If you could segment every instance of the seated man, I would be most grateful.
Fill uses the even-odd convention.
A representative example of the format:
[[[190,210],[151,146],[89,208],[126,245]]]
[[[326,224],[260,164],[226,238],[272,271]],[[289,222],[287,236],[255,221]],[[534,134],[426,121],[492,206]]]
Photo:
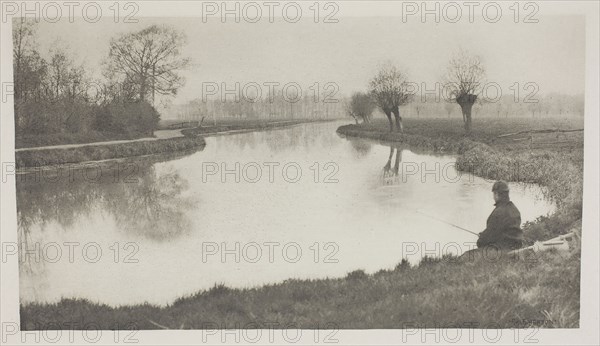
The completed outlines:
[[[478,248],[491,247],[502,250],[510,250],[522,247],[523,237],[523,232],[520,227],[521,221],[520,213],[514,204],[510,201],[508,184],[503,181],[497,181],[492,188],[496,207],[487,219],[487,226],[485,230],[479,234],[479,238],[477,242]]]

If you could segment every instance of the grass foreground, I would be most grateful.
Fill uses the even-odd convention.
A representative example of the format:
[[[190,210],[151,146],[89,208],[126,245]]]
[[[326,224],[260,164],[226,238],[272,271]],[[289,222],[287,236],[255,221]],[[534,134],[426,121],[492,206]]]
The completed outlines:
[[[530,253],[519,257],[505,255],[462,257],[424,258],[418,265],[412,266],[400,258],[396,268],[369,275],[359,270],[348,274],[345,278],[312,280],[288,280],[282,283],[247,289],[231,289],[221,285],[178,300],[165,308],[147,304],[113,307],[84,300],[64,299],[54,304],[29,304],[21,306],[21,329],[82,329],[86,326],[103,329],[214,329],[279,327],[284,328],[327,329],[408,328],[577,328],[579,324],[580,298],[580,245],[576,242],[569,252]],[[567,141],[541,140],[542,145],[526,145],[521,141],[499,139],[497,135],[529,129],[582,127],[582,120],[552,119],[482,119],[475,119],[472,137],[466,138],[462,133],[462,123],[454,119],[407,119],[405,134],[389,133],[386,121],[378,121],[371,124],[344,126],[337,130],[340,134],[401,143],[435,151],[457,154],[457,166],[488,178],[537,183],[547,187],[548,195],[558,204],[556,213],[523,226],[527,242],[546,239],[573,229],[581,229],[583,162],[582,134],[576,134]],[[557,147],[556,142],[570,142]]]
[[[250,289],[231,289],[221,286],[180,299],[165,308],[146,304],[113,308],[109,306],[76,299],[65,299],[55,304],[29,304],[21,308],[21,330],[52,329],[82,329],[91,327],[102,329],[195,329],[286,328],[321,329],[414,328],[480,328],[579,327],[579,256],[576,252],[562,256],[556,253],[548,253],[541,257],[522,259],[503,258],[492,261],[492,257],[462,261],[455,258],[425,259],[417,266],[411,266],[402,261],[394,270],[383,270],[371,275],[357,270],[340,279],[304,280],[288,280],[282,283]]]

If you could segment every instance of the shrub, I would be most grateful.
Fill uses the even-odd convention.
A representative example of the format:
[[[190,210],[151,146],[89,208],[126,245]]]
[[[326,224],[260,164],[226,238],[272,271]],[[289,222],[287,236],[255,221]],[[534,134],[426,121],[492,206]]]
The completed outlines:
[[[146,135],[152,135],[154,130],[158,127],[160,116],[153,106],[143,100],[142,102],[113,102],[98,109],[95,115],[94,124],[94,129],[101,132],[124,133],[131,136]]]
[[[37,135],[71,133],[83,133],[89,131],[91,127],[93,111],[96,106],[77,99],[73,99],[62,98],[53,101],[46,100],[31,102],[24,102],[15,106],[15,131],[17,136]]]
[[[18,147],[25,147],[106,141],[116,139],[129,139],[152,136],[154,131],[158,126],[160,116],[153,106],[146,102],[125,103],[121,102],[115,102],[101,106],[79,99],[62,98],[53,100],[34,100],[15,104],[15,126],[16,142]]]
[[[368,278],[368,276],[364,271],[359,269],[351,272],[347,274],[347,279],[352,280],[364,280],[364,279]]]

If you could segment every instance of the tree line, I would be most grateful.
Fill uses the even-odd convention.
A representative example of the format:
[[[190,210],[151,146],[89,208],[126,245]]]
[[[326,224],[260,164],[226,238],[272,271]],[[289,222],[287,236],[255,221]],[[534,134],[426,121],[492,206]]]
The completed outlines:
[[[13,22],[13,55],[15,122],[15,131],[17,138],[37,138],[37,144],[88,139],[132,138],[152,135],[158,124],[159,114],[154,107],[157,97],[175,95],[184,82],[179,72],[188,66],[189,61],[181,56],[181,49],[185,43],[185,35],[169,27],[153,25],[136,32],[126,33],[111,38],[108,55],[104,58],[101,78],[92,76],[84,64],[78,65],[67,47],[56,44],[46,52],[42,52],[37,42],[37,24],[33,19],[17,18]]]
[[[346,103],[345,108],[347,114],[355,119],[357,125],[360,119],[364,123],[369,123],[375,110],[381,111],[388,119],[390,132],[403,132],[402,117],[400,113],[401,107],[410,105],[412,115],[433,114],[450,116],[458,107],[462,116],[466,135],[470,134],[472,130],[472,113],[474,109],[479,110],[485,107],[487,115],[494,114],[498,117],[504,117],[531,114],[532,117],[554,115],[578,115],[583,116],[584,108],[584,101],[583,96],[574,96],[558,94],[549,94],[542,97],[534,98],[523,101],[516,100],[514,95],[502,95],[491,101],[481,97],[485,90],[485,70],[481,58],[461,49],[450,58],[446,69],[446,73],[441,82],[443,88],[442,97],[431,101],[425,97],[416,97],[414,83],[410,82],[406,71],[390,63],[383,65],[369,82],[367,92],[355,92]]]
[[[542,117],[549,116],[583,116],[584,106],[583,95],[566,95],[557,93],[542,95],[530,92],[520,95],[511,89],[509,94],[486,95],[485,71],[480,57],[461,50],[449,60],[446,73],[440,83],[444,90],[440,90],[440,95],[415,95],[415,83],[411,83],[406,71],[389,63],[383,65],[369,82],[367,91],[354,93],[349,97],[337,95],[331,102],[325,102],[325,95],[317,100],[311,95],[306,95],[298,100],[291,102],[280,93],[253,101],[240,96],[237,100],[204,100],[200,98],[182,105],[171,105],[167,111],[181,120],[195,120],[199,121],[232,118],[263,119],[333,119],[348,115],[354,118],[356,123],[369,123],[377,112],[383,113],[388,119],[391,131],[403,131],[402,116],[407,115],[415,117],[427,116],[444,117],[456,116],[456,112],[462,116],[466,134],[471,132],[473,111],[481,116],[502,118],[520,116]],[[404,108],[404,115],[399,114]]]
[[[228,119],[257,119],[280,120],[311,119],[333,119],[343,117],[343,98],[339,99],[335,98],[326,99],[324,94],[317,100],[314,95],[305,95],[291,102],[284,97],[281,92],[275,92],[274,96],[268,96],[255,101],[242,98],[237,100],[231,99],[218,100],[214,99],[203,100],[198,98],[181,105],[169,105],[167,112],[173,114],[178,119],[187,121],[192,120],[206,122]]]

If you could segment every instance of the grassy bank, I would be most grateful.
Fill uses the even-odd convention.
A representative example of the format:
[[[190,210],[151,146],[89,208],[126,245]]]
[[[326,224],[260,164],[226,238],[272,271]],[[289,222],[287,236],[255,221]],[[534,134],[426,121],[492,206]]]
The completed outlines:
[[[117,140],[131,140],[139,138],[148,137],[148,134],[141,134],[133,135],[125,133],[110,133],[94,131],[90,131],[86,133],[65,133],[34,135],[21,135],[15,137],[15,148],[28,148],[46,146],[50,146],[68,144],[79,144],[95,142],[99,142]]]
[[[193,329],[247,328],[327,328],[331,329],[360,328],[412,328],[416,327],[459,328],[559,327],[570,328],[579,326],[579,254],[571,254],[566,258],[551,253],[543,257],[528,261],[505,258],[499,261],[485,260],[461,262],[451,258],[423,260],[419,266],[411,267],[404,262],[392,270],[384,270],[369,276],[358,270],[341,279],[305,280],[289,280],[283,283],[254,289],[237,290],[221,286],[175,301],[172,305],[162,308],[150,305],[125,306],[116,308],[81,300],[65,299],[56,304],[29,304],[21,308],[21,326],[22,330],[46,328],[82,329],[82,325],[106,329],[134,327],[140,329],[180,328]]]
[[[197,148],[201,148],[205,146],[205,142],[203,138],[198,136],[187,136],[181,137],[149,141],[143,141],[123,143],[107,145],[94,145],[63,149],[60,148],[15,152],[17,169],[55,165],[77,163],[140,156],[159,154],[182,152]]]
[[[580,272],[580,250],[576,245],[571,252],[565,253],[547,252],[519,259],[510,256],[460,259],[449,257],[423,260],[414,267],[403,261],[393,270],[383,270],[369,276],[360,270],[348,274],[346,278],[313,280],[288,280],[282,283],[249,289],[232,289],[221,286],[180,299],[165,308],[147,304],[113,307],[83,300],[65,299],[55,304],[28,304],[21,307],[21,326],[22,330],[48,328],[71,329],[87,325],[106,329],[135,327],[139,329],[180,328],[194,329],[279,327],[284,328],[451,328],[522,328],[527,327],[574,328],[579,326]],[[498,139],[498,135],[519,130],[569,126],[576,128],[583,124],[555,118],[555,124],[542,124],[527,119],[477,120],[474,124],[474,136],[465,139],[460,121],[430,119],[408,119],[405,134],[388,134],[386,122],[340,127],[341,134],[396,142],[441,152],[458,154],[458,166],[487,177],[539,183],[548,187],[548,193],[559,205],[555,214],[525,225],[524,230],[529,241],[546,238],[580,226],[583,147],[581,139],[576,133],[568,146],[535,148],[514,140]],[[516,172],[504,167],[532,163]]]

